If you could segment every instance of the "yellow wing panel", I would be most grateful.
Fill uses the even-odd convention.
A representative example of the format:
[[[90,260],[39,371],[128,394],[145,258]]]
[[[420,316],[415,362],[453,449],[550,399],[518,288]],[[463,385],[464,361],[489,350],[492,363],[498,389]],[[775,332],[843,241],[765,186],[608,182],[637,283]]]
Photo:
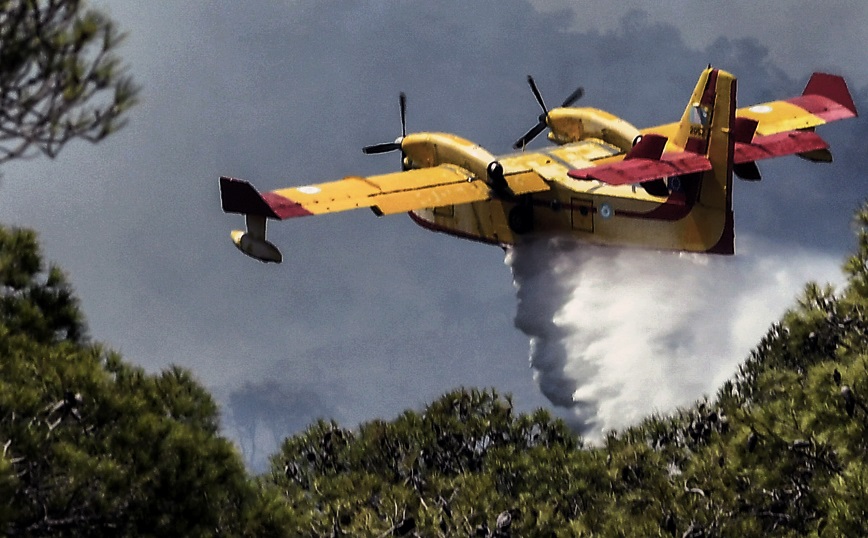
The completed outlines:
[[[487,200],[490,196],[490,190],[487,184],[478,180],[438,185],[426,188],[394,192],[373,197],[375,201],[374,208],[380,214],[390,214],[406,212],[418,209],[429,208]]]
[[[756,131],[756,135],[770,135],[788,131],[808,129],[827,123],[824,119],[807,111],[801,107],[786,101],[775,101],[737,109],[736,116],[750,119],[759,122]],[[671,140],[678,131],[678,123],[672,123],[640,130],[644,134],[658,134],[665,136]],[[680,149],[670,143],[667,147],[667,151],[676,151]]]
[[[465,202],[483,200],[488,197],[487,186],[463,168],[450,165],[364,177],[351,176],[339,181],[276,190],[269,194],[278,196],[299,207],[309,214],[320,214],[376,206],[384,213],[396,212]]]
[[[751,119],[758,122],[756,133],[760,135],[769,135],[787,131],[807,129],[825,124],[825,120],[807,111],[803,108],[785,101],[775,101],[736,110],[736,116]]]

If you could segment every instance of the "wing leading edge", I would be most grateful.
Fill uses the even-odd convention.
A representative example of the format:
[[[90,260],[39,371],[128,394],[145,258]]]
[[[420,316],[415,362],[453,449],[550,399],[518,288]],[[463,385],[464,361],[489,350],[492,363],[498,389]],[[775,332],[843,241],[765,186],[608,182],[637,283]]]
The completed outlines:
[[[397,213],[424,208],[486,200],[490,198],[490,190],[488,185],[460,167],[449,165],[441,165],[436,167],[367,177],[350,177],[337,181],[260,193],[248,182],[240,179],[225,177],[220,178],[221,201],[224,212],[258,215],[279,220],[369,207],[378,215]]]

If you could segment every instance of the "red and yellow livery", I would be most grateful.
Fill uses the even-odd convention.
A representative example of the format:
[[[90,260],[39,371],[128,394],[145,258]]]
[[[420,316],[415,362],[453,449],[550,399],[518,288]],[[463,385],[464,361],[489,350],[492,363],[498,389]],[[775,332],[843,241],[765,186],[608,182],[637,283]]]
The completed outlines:
[[[679,122],[640,130],[602,110],[564,106],[547,111],[531,79],[531,85],[544,111],[539,124],[518,142],[519,147],[547,127],[553,147],[496,156],[472,142],[451,134],[426,132],[402,135],[396,142],[367,147],[368,152],[401,150],[404,171],[367,177],[353,176],[333,182],[281,189],[261,194],[245,181],[226,177],[219,178],[223,211],[246,215],[247,231],[232,231],[233,243],[246,254],[263,261],[281,262],[280,251],[265,239],[266,219],[278,220],[369,207],[378,215],[409,212],[414,221],[426,228],[492,244],[509,245],[525,234],[569,233],[589,243],[724,254],[734,254],[734,226],[732,203],[733,174],[748,181],[760,178],[756,160],[794,154],[815,162],[831,162],[828,146],[813,130],[819,125],[858,115],[844,79],[833,75],[814,73],[801,96],[742,108],[736,107],[736,79],[728,72],[710,67],[703,71]],[[578,99],[578,91],[567,102]]]

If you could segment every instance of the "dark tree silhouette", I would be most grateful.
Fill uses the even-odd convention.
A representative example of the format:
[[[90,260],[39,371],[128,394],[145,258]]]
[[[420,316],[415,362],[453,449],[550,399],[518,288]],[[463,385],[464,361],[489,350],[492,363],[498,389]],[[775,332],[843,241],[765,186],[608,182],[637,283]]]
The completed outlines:
[[[3,3],[0,12],[0,164],[19,158],[40,154],[55,157],[67,142],[76,138],[97,142],[122,126],[124,113],[136,102],[137,89],[131,78],[124,74],[124,68],[113,52],[123,38],[110,19],[98,11],[86,8],[81,0],[11,0]]]

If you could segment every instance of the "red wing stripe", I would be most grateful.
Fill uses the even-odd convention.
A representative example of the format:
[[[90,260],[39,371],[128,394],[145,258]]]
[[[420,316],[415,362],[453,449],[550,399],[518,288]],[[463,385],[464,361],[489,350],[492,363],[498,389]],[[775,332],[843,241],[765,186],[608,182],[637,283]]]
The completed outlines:
[[[809,131],[791,131],[765,136],[756,136],[751,144],[735,143],[734,163],[738,164],[775,157],[808,152],[828,148],[828,144],[816,133]]]
[[[296,202],[277,194],[273,192],[269,192],[261,195],[263,199],[273,211],[277,218],[282,220],[285,219],[312,215],[312,213]]]
[[[828,122],[855,117],[855,107],[851,109],[827,97],[819,95],[805,95],[789,99],[785,102],[795,105],[820,118]]]
[[[274,219],[283,219],[311,215],[311,213],[295,202],[272,192],[261,194],[247,181],[226,177],[220,177],[220,185],[221,201],[224,212],[265,216]]]
[[[622,161],[612,164],[575,170],[571,170],[568,175],[576,179],[594,179],[610,185],[621,185],[634,184],[657,179],[711,170],[712,166],[709,160],[703,156],[689,152],[664,154],[661,160],[638,158]]]

